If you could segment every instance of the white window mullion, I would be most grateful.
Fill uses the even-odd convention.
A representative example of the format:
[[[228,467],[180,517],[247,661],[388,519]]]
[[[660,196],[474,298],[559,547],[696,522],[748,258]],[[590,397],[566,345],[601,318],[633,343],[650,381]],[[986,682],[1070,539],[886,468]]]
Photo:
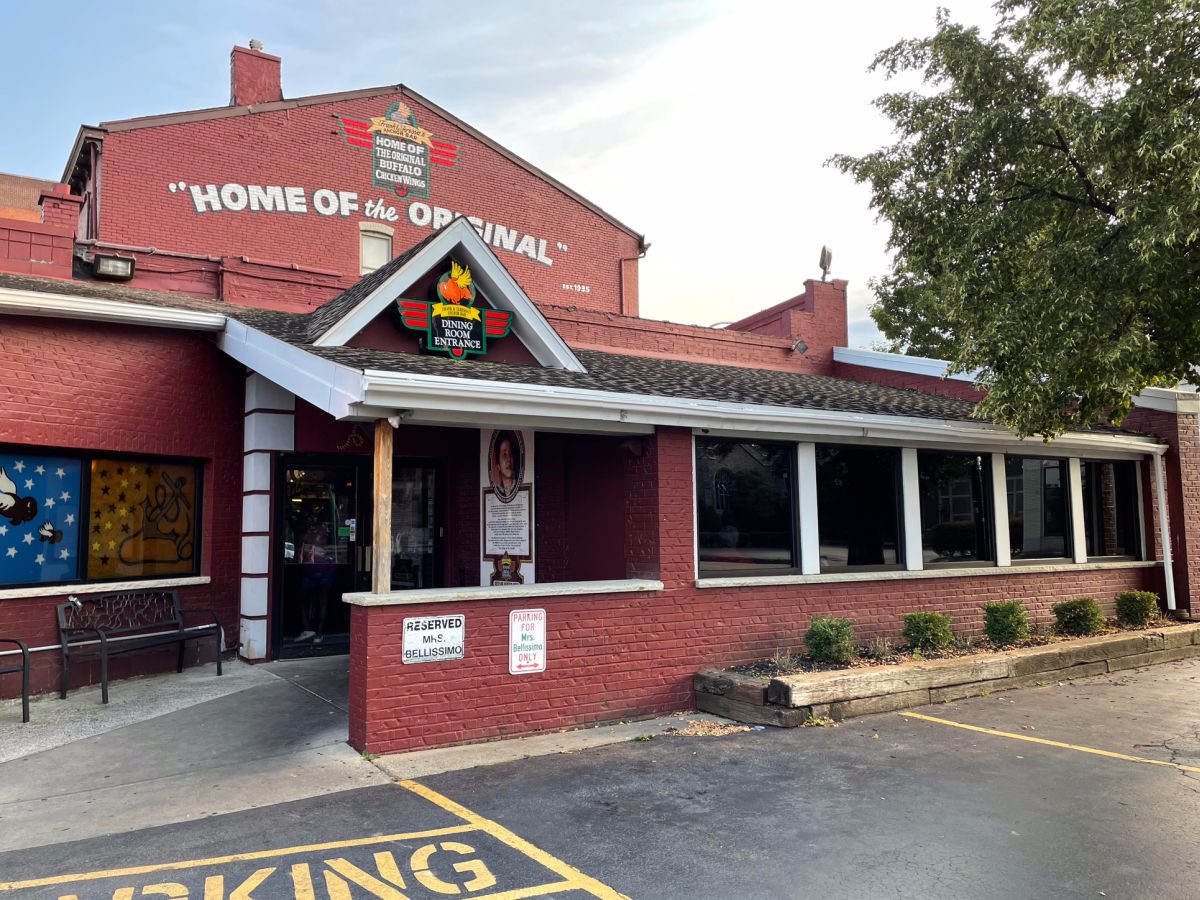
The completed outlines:
[[[1068,485],[1070,501],[1073,553],[1073,558],[1076,563],[1083,563],[1087,561],[1082,480],[1082,470],[1081,459],[1072,456],[1068,461]]]
[[[916,448],[904,447],[901,451],[902,492],[904,549],[904,562],[908,571],[918,571],[923,569],[923,547],[921,535],[921,517],[919,487],[919,473],[917,452]]]
[[[797,449],[797,492],[800,539],[801,570],[802,574],[820,574],[820,551],[817,494],[817,481],[815,443],[799,443]]]
[[[1005,457],[1004,453],[992,453],[991,458],[995,555],[997,566],[1011,566],[1011,553],[1009,533],[1009,517]]]

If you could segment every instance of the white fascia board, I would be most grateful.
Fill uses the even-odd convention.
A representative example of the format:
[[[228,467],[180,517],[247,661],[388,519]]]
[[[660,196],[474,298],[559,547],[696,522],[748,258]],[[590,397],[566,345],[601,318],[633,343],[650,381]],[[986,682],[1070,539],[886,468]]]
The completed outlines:
[[[199,331],[218,332],[225,327],[227,318],[224,314],[159,307],[105,299],[83,295],[62,295],[16,289],[0,288],[0,314],[71,319]]]
[[[361,400],[362,376],[359,371],[327,360],[252,328],[237,320],[230,319],[224,332],[218,338],[218,345],[222,351],[272,382],[337,418],[346,417],[352,405]]]
[[[951,364],[944,360],[878,351],[835,347],[833,351],[834,361],[843,363],[904,373],[974,383],[980,370],[968,373],[947,374]]]
[[[542,366],[580,372],[586,371],[574,354],[500,262],[466,218],[459,217],[443,228],[415,255],[366,297],[352,310],[314,342],[314,346],[343,346],[432,268],[443,257],[460,247],[471,268],[472,278],[490,300],[502,299],[501,307],[514,313],[512,330]]]
[[[982,447],[1041,455],[1088,451],[1088,455],[1124,457],[1164,453],[1166,447],[1149,438],[1132,435],[1072,434],[1062,436],[1049,448],[1032,440],[1023,441],[1010,431],[988,423],[841,412],[629,394],[602,391],[368,370],[363,373],[364,405],[412,410],[414,420],[425,410],[438,410],[469,425],[503,410],[504,415],[520,418],[544,417],[571,420],[690,427],[719,433],[757,435],[826,436]]]
[[[1146,388],[1139,394],[1132,399],[1135,407],[1172,413],[1177,415],[1184,414],[1195,415],[1200,414],[1200,395],[1194,390],[1182,390],[1155,388]]]

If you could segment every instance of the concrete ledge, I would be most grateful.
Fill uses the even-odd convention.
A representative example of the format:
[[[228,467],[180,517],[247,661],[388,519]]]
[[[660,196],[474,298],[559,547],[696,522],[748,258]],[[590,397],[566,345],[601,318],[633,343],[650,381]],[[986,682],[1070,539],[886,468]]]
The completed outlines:
[[[838,719],[961,699],[982,694],[1108,673],[1200,656],[1200,623],[1132,633],[1128,632],[978,656],[887,666],[782,676],[770,679],[763,694],[764,679],[710,670],[699,673],[694,680],[697,708],[743,721],[789,727],[816,716]],[[799,713],[793,717],[784,714],[788,709]]]
[[[461,602],[500,599],[608,594],[660,591],[664,589],[663,582],[656,580],[627,579],[621,580],[546,583],[529,585],[505,585],[408,590],[386,593],[347,593],[342,596],[342,601],[350,605],[369,606],[410,605],[445,602]]]

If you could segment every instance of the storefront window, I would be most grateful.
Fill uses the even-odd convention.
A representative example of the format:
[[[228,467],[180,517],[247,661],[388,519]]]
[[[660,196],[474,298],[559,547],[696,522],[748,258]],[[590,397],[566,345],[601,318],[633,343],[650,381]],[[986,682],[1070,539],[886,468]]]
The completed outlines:
[[[100,459],[91,460],[88,532],[86,537],[89,579],[99,580],[187,575],[197,573],[199,520],[197,500],[198,467],[186,464],[166,463],[151,459]]]
[[[1009,510],[1010,551],[1013,560],[1071,557],[1069,497],[1066,460],[1034,457],[1010,457],[1005,460]]]
[[[887,448],[817,445],[816,450],[819,550],[821,572],[857,569],[886,569],[899,567],[903,561],[899,546],[901,531],[900,517],[902,506],[899,449]]]
[[[696,444],[697,509],[700,576],[771,574],[795,571],[797,566],[794,490],[795,446],[786,444],[698,439]]]
[[[7,586],[77,581],[79,574],[79,550],[83,516],[82,505],[82,466],[79,460],[48,455],[0,451],[0,585]]]
[[[1138,511],[1137,465],[1133,462],[1092,461],[1083,460],[1081,464],[1081,471],[1087,556],[1137,558],[1140,554],[1140,533]]]
[[[923,557],[925,566],[950,566],[995,561],[993,528],[989,501],[991,484],[988,457],[976,454],[961,454],[936,451],[919,451],[918,456],[918,471]]]

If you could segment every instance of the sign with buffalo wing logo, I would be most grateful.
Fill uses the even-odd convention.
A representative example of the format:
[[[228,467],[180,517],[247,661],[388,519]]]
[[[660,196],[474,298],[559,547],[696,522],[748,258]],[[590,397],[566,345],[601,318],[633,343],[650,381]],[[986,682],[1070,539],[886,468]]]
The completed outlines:
[[[456,144],[435,139],[428,129],[420,127],[411,108],[400,100],[390,105],[384,115],[365,120],[339,115],[342,136],[348,145],[373,151],[372,183],[377,187],[393,191],[398,197],[426,198],[430,197],[430,164],[451,167],[457,165],[459,149]]]
[[[468,267],[452,262],[450,270],[439,279],[436,291],[439,299],[435,302],[420,301],[401,298],[396,301],[404,327],[424,333],[422,348],[429,352],[446,353],[453,359],[463,359],[470,355],[482,355],[486,353],[488,340],[507,337],[510,331],[511,313],[475,307],[476,290]]]

